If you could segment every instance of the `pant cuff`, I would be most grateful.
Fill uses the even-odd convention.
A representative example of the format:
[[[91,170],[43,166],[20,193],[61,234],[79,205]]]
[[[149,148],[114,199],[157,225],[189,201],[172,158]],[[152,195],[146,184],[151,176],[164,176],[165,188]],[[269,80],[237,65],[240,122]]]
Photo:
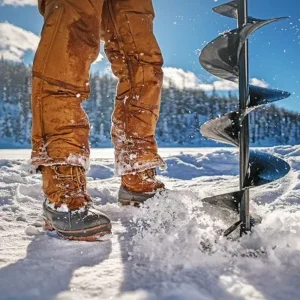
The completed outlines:
[[[90,166],[90,162],[89,157],[87,157],[80,155],[72,154],[67,157],[68,158],[63,158],[35,157],[30,160],[30,165],[31,165],[33,169],[37,170],[38,167],[42,165],[43,166],[65,165],[79,166],[84,168],[87,172],[89,170]]]
[[[155,158],[155,159],[147,161],[132,163],[134,164],[115,163],[115,176],[120,176],[128,174],[132,174],[155,168],[159,168],[163,170],[165,170],[167,167],[166,163],[159,156]]]

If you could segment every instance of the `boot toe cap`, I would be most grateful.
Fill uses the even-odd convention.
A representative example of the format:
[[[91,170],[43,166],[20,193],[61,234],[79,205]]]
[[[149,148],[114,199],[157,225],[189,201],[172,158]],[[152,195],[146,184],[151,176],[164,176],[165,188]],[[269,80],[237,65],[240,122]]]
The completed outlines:
[[[62,231],[67,231],[88,230],[94,228],[103,226],[104,227],[110,227],[111,225],[110,219],[103,213],[93,207],[86,207],[82,209],[74,211],[64,212],[60,212],[52,209],[45,204],[44,205],[44,218],[48,220],[54,227],[56,229]]]
[[[102,225],[106,225],[111,224],[111,222],[107,215],[106,215],[100,211],[94,208],[90,208],[92,209],[89,209],[89,212],[85,218],[84,216],[84,223],[87,225],[85,226]]]

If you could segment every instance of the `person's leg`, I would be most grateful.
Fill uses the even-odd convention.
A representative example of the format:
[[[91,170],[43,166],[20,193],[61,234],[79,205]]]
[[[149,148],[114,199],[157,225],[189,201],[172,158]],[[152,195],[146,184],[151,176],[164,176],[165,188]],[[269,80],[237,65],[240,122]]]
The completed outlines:
[[[113,72],[119,79],[112,122],[112,138],[115,148],[115,166],[117,175],[125,175],[148,170],[165,164],[157,152],[157,145],[155,139],[155,131],[160,109],[161,92],[163,76],[162,68],[163,58],[160,49],[153,33],[153,24],[154,12],[151,0],[105,0],[103,11],[103,22],[102,26],[105,40],[105,51],[112,67]]]
[[[155,168],[164,166],[164,162],[158,154],[155,138],[156,123],[159,115],[163,74],[162,70],[163,58],[153,32],[153,26],[154,12],[151,0],[136,1],[132,0],[105,0],[103,10],[103,20],[102,27],[105,44],[105,51],[112,67],[112,71],[119,80],[115,102],[115,107],[112,119],[113,124],[111,134],[115,149],[115,174],[121,176],[121,187],[119,193],[119,200],[123,205],[132,204],[137,205],[152,197],[159,190],[164,188],[164,184],[155,178]]]
[[[89,96],[89,71],[91,63],[96,59],[99,51],[101,14],[103,0],[95,0],[91,1],[85,0],[80,1],[66,0],[39,0],[39,8],[44,17],[44,25],[41,36],[41,40],[36,53],[33,66],[32,106],[33,114],[32,139],[32,161],[34,165],[51,165],[59,163],[75,165],[87,167],[89,156],[89,124],[87,116],[81,106],[82,101]]]
[[[111,225],[109,220],[105,215],[91,207],[91,200],[86,190],[86,176],[85,172],[88,167],[89,155],[89,132],[90,128],[88,118],[81,105],[82,101],[89,96],[89,72],[91,63],[97,58],[100,42],[100,29],[103,0],[39,0],[39,9],[44,17],[44,25],[41,36],[41,40],[36,53],[33,66],[32,107],[33,120],[32,131],[32,164],[42,170],[43,190],[47,200],[44,205],[44,216],[48,228],[52,228],[66,238],[75,239],[93,240],[98,235],[110,232]]]

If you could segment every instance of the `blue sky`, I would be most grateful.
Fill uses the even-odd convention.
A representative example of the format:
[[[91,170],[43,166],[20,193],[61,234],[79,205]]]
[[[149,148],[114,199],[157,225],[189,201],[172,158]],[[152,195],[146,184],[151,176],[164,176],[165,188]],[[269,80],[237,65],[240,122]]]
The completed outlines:
[[[249,7],[250,15],[263,18],[286,16],[290,16],[289,20],[276,23],[257,32],[250,40],[250,73],[251,77],[266,81],[272,87],[292,92],[292,97],[277,104],[291,110],[300,111],[300,54],[300,4],[299,0],[278,1],[274,0],[249,0]],[[198,62],[198,54],[207,42],[215,38],[220,33],[236,26],[235,21],[215,14],[210,10],[215,6],[226,2],[219,0],[153,0],[154,6],[156,10],[155,31],[164,55],[166,67],[178,68],[192,72],[204,83],[210,83],[216,80],[203,70]],[[29,5],[21,6],[3,5],[3,3],[35,3],[35,0],[0,0],[0,22],[7,22],[39,35],[42,25],[42,19],[37,10],[36,6]],[[95,66],[100,69],[107,67],[107,60],[103,61]]]

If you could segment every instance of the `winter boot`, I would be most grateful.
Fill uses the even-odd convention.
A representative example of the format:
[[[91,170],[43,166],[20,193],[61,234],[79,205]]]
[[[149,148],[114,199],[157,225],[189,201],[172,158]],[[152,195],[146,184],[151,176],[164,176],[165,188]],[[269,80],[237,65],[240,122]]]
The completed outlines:
[[[45,220],[45,229],[50,230],[55,230],[58,234],[64,238],[72,240],[76,240],[93,241],[98,239],[102,236],[111,233],[111,224],[108,217],[93,207],[91,198],[86,191],[86,178],[85,171],[82,167],[72,166],[57,165],[55,166],[41,166],[43,181],[43,188],[46,199],[43,206],[43,216]]]
[[[131,174],[123,175],[121,179],[121,185],[118,196],[119,202],[123,205],[131,205],[138,206],[154,196],[157,193],[165,189],[165,187],[163,183],[155,178],[156,174],[155,169],[150,169],[145,171],[139,172],[135,174]]]

